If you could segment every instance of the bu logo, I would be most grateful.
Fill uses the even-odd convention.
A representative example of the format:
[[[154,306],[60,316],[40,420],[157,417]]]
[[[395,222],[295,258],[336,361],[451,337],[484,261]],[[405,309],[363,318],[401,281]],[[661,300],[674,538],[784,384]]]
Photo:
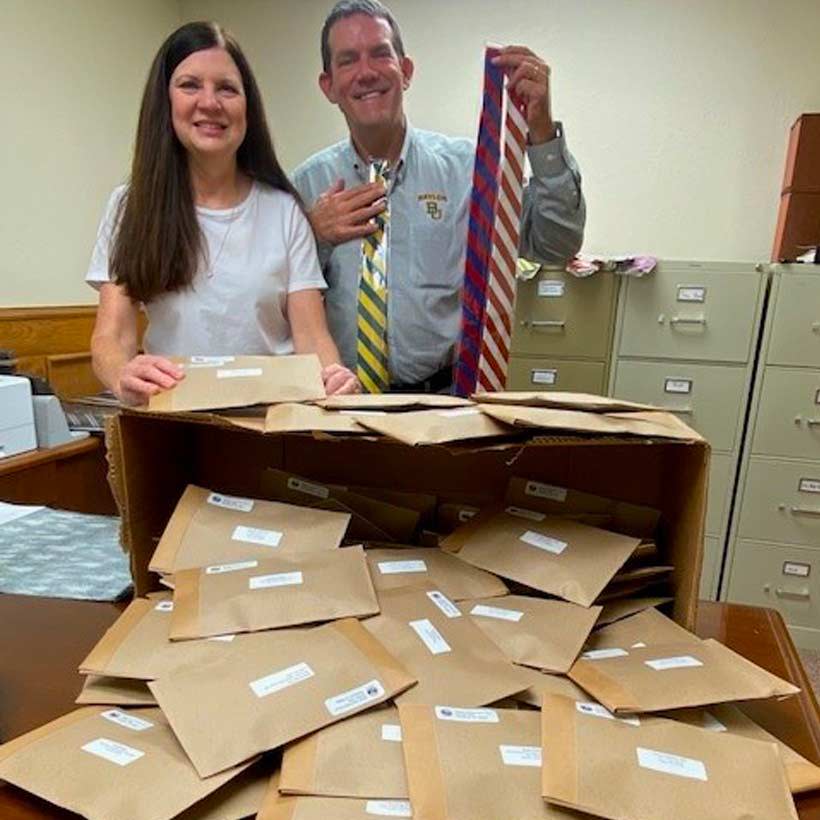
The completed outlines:
[[[426,210],[429,217],[434,220],[439,220],[443,217],[443,212],[439,206],[439,203],[436,201],[432,201],[428,200],[425,204],[426,204]]]

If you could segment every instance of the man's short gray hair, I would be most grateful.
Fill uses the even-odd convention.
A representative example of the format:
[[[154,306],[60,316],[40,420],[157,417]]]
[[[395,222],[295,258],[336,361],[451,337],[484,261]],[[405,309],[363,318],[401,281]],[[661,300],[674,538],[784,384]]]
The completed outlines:
[[[383,19],[390,25],[392,36],[392,45],[399,58],[406,56],[398,24],[389,9],[377,0],[339,0],[331,10],[324,22],[321,33],[321,55],[323,71],[329,72],[331,63],[331,57],[329,43],[329,33],[331,28],[338,20],[358,14],[362,14],[372,18]]]

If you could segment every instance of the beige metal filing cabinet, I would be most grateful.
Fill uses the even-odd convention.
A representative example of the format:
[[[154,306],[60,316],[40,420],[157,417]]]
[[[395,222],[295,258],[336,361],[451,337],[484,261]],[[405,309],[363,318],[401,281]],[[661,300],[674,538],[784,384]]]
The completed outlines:
[[[708,440],[712,446],[701,597],[715,599],[729,523],[732,494],[742,440],[768,274],[753,263],[663,262],[650,274],[641,278],[626,278],[622,286],[615,333],[614,358],[609,387],[612,396],[655,404],[672,410]]]
[[[808,265],[774,265],[770,300],[753,397],[748,436],[738,487],[729,546],[728,574],[721,594],[726,599],[779,608],[798,646],[820,649],[820,272]]]
[[[562,270],[542,269],[530,281],[518,281],[515,319],[507,384],[510,389],[557,390],[603,394],[607,391],[609,365],[620,276],[603,272],[584,278],[578,278]]]

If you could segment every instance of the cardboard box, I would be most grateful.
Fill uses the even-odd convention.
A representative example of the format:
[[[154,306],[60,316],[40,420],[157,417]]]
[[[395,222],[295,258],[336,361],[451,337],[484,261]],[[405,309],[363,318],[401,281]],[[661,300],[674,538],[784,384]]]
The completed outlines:
[[[691,439],[581,434],[529,429],[526,436],[507,443],[411,446],[384,439],[287,433],[270,434],[239,428],[219,416],[190,414],[163,415],[125,410],[110,421],[108,431],[110,479],[121,509],[123,543],[131,558],[131,569],[138,595],[158,587],[158,578],[148,572],[148,563],[163,530],[186,486],[191,483],[232,495],[260,497],[260,484],[265,468],[275,467],[320,481],[349,485],[364,484],[398,490],[425,492],[445,497],[490,495],[501,503],[511,476],[515,475],[659,509],[662,515],[659,536],[659,561],[673,565],[674,618],[688,629],[694,628],[701,566],[709,454],[709,445],[693,432]]]

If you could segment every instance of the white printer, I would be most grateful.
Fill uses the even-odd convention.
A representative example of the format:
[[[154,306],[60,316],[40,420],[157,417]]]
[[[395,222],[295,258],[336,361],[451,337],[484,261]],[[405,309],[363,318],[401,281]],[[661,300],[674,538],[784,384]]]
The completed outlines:
[[[0,375],[0,459],[37,448],[37,442],[32,397],[31,385],[28,379],[16,376]]]

